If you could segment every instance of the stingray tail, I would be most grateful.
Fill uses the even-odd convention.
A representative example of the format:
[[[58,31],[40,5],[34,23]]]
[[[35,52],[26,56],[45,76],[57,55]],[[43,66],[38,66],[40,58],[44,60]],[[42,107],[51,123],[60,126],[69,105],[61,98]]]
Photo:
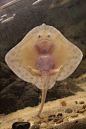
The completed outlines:
[[[43,106],[45,102],[47,91],[47,89],[42,89],[42,98],[40,108],[38,113],[38,117],[39,116],[43,108]]]
[[[44,83],[42,90],[42,98],[40,108],[38,113],[38,117],[39,116],[43,108],[45,101],[47,93],[48,87],[49,75],[48,73],[43,73],[42,75],[43,85]]]

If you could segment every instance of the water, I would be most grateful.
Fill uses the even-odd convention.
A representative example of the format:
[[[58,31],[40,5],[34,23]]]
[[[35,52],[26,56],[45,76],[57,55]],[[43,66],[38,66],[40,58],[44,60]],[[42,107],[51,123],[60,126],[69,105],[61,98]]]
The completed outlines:
[[[80,97],[81,95],[86,93],[86,40],[86,1],[78,0],[43,0],[33,5],[33,3],[37,1],[35,0],[22,0],[15,2],[17,3],[11,4],[6,6],[7,2],[11,2],[11,0],[7,1],[0,1],[0,6],[3,6],[3,10],[1,7],[0,10],[0,69],[1,67],[0,74],[1,78],[0,85],[0,114],[4,113],[7,114],[11,112],[13,112],[19,109],[30,106],[33,107],[38,105],[41,99],[40,97],[41,95],[41,91],[33,85],[29,83],[27,83],[20,79],[9,69],[4,60],[4,58],[8,51],[21,41],[22,39],[31,29],[44,23],[48,25],[54,26],[56,28],[70,41],[80,48],[82,50],[83,54],[83,59],[81,63],[74,73],[66,80],[56,83],[54,87],[48,91],[46,102],[69,96],[73,96],[77,93]],[[83,101],[85,101],[84,98]]]

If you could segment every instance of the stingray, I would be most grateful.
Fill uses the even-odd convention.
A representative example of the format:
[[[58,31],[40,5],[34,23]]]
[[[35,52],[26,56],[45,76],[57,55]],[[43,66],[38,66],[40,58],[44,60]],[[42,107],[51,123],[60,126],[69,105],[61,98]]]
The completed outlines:
[[[52,88],[54,85],[56,81],[60,81],[65,79],[71,75],[77,67],[79,64],[83,56],[81,50],[69,41],[61,34],[61,32],[52,26],[47,25],[43,23],[43,24],[34,28],[29,32],[27,34],[23,39],[23,40],[10,50],[5,57],[5,60],[8,65],[11,69],[18,77],[27,82],[29,82],[35,84],[38,88],[42,90],[42,98],[40,107],[39,111],[37,115],[39,116],[43,108],[44,103],[46,98],[47,90]]]

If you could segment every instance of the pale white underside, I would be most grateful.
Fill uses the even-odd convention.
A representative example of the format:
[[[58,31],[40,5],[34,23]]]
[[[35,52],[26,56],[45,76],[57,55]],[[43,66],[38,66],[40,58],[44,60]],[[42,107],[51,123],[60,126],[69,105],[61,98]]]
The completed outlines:
[[[42,89],[43,84],[41,80],[41,77],[39,76],[34,76],[34,75],[30,73],[23,60],[25,58],[21,51],[23,47],[27,44],[27,41],[29,44],[29,39],[31,43],[32,39],[33,38],[34,38],[37,32],[38,33],[40,34],[42,29],[43,29],[42,26],[45,25],[46,29],[49,30],[50,35],[52,30],[53,33],[55,30],[55,36],[57,40],[57,43],[61,44],[67,46],[67,48],[69,51],[69,53],[67,57],[66,62],[65,60],[63,64],[60,65],[63,65],[63,69],[60,73],[56,75],[52,75],[50,78],[48,85],[49,89],[53,87],[56,81],[60,81],[65,79],[71,75],[77,67],[79,64],[83,56],[83,55],[80,49],[67,40],[58,30],[51,26],[50,26],[43,24],[43,25],[36,27],[29,32],[20,43],[10,50],[5,57],[5,60],[8,65],[11,69],[18,77],[27,82],[30,82],[34,84],[40,89]],[[62,50],[62,55],[64,55],[64,53]],[[32,56],[31,58],[33,58]]]

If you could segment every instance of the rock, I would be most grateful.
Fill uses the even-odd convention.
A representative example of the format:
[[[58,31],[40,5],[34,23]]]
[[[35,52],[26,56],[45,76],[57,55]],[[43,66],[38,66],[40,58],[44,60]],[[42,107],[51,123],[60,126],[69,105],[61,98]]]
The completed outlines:
[[[79,113],[83,113],[85,110],[86,109],[81,109],[80,108]]]
[[[72,119],[73,118],[78,116],[78,114],[76,113],[72,113],[74,114],[71,114]]]
[[[18,101],[20,103],[21,100],[21,107],[23,108],[29,106],[33,107],[38,105],[39,103],[39,96],[40,94],[36,91],[35,90],[32,85],[33,84],[29,84],[28,86],[28,83],[25,87],[25,89],[20,98]],[[18,103],[19,107],[20,107],[20,106]]]
[[[38,105],[39,101],[39,93],[37,93],[34,89],[31,84],[28,84],[21,80],[16,80],[18,81],[15,81],[9,85],[4,89],[1,91],[0,96],[0,106],[1,104],[0,109],[0,113],[4,113],[7,114],[11,112],[15,111],[19,109],[21,109],[27,106],[31,106],[32,107]],[[10,107],[9,105],[10,102]]]
[[[72,113],[73,110],[71,108],[67,108],[65,111],[65,113]]]
[[[86,104],[84,104],[83,106],[84,110],[86,108]]]
[[[75,101],[76,104],[79,104],[77,103],[79,102]]]
[[[15,122],[14,124],[13,122],[12,128],[15,129],[28,129],[30,127],[30,123],[28,122]]]
[[[58,124],[64,121],[62,120],[64,119],[61,119],[57,121],[56,124]]]
[[[48,121],[52,121],[54,119],[50,118],[49,117]]]
[[[23,91],[24,93],[25,83],[26,82],[20,81],[15,81],[9,85],[0,92],[0,106],[1,104],[0,109],[0,113],[4,113],[7,114],[11,112],[16,111],[18,108],[18,104],[21,108],[21,103],[18,103],[16,106],[16,104],[18,100],[22,94]],[[9,105],[10,103],[10,107]]]
[[[32,125],[30,129],[40,129],[40,126],[37,124],[33,124],[35,125]]]
[[[43,128],[45,128],[49,125],[46,123],[41,123],[40,127]]]
[[[15,95],[8,93],[10,94],[4,94],[0,95],[0,113],[4,113],[7,114],[11,112],[16,111],[16,103],[17,97]],[[10,103],[11,106],[9,106]],[[15,109],[15,110],[14,111],[14,109]]]
[[[79,104],[84,104],[84,101],[80,101]]]
[[[58,118],[56,118],[52,121],[56,122],[60,119]]]
[[[55,122],[61,119],[63,119],[63,116],[58,116],[53,119],[54,123]]]
[[[47,117],[51,118],[49,117],[55,117],[55,115],[51,115]]]
[[[48,121],[52,121],[55,117],[56,115],[55,114],[53,115],[48,116]]]
[[[17,76],[16,78],[16,75],[12,74],[12,70],[11,72],[10,68],[8,68],[8,67],[5,63],[1,62],[0,63],[0,91],[7,87],[9,84],[16,80]]]
[[[58,116],[62,116],[62,113],[58,113],[57,116],[58,118]]]

